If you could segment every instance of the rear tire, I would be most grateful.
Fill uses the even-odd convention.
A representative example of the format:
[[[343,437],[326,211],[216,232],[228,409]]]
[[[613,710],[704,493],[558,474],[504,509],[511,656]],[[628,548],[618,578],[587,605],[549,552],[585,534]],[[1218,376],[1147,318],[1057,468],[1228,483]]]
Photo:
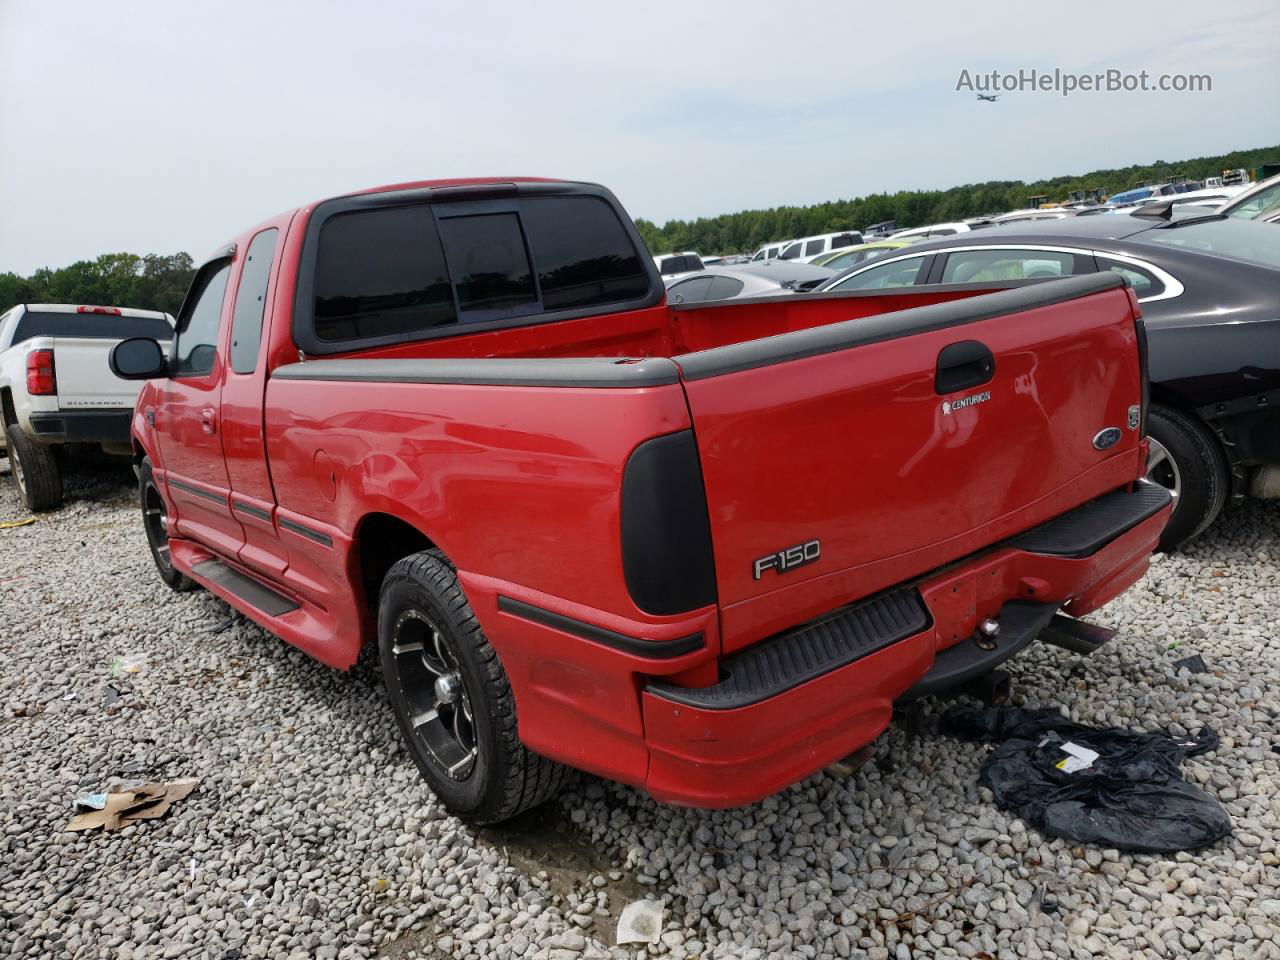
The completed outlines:
[[[161,578],[173,591],[186,592],[194,589],[198,584],[180,572],[173,566],[169,547],[167,506],[153,478],[153,469],[149,458],[144,458],[139,465],[139,496],[144,528],[153,560]]]
[[[507,820],[552,798],[559,790],[569,769],[530,751],[518,738],[514,699],[506,673],[480,627],[447,559],[437,550],[414,553],[393,565],[382,582],[378,615],[379,648],[385,683],[401,734],[424,779],[451,813],[481,826]]]
[[[1147,478],[1171,490],[1175,497],[1173,513],[1160,539],[1159,548],[1171,552],[1201,533],[1217,518],[1225,503],[1229,488],[1228,465],[1217,441],[1202,424],[1187,415],[1167,407],[1151,407],[1148,419],[1148,435],[1151,440],[1152,455],[1149,459]]]
[[[53,449],[32,442],[16,424],[9,426],[6,432],[11,469],[20,497],[31,512],[50,510],[60,507],[63,502],[63,487],[61,474]]]

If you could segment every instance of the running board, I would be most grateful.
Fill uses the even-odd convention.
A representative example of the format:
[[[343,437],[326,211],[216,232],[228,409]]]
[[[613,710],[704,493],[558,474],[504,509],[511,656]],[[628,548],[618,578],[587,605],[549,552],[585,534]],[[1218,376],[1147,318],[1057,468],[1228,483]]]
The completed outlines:
[[[216,559],[208,559],[193,565],[190,570],[199,578],[210,582],[233,594],[239,599],[267,615],[274,618],[300,608],[298,603]]]

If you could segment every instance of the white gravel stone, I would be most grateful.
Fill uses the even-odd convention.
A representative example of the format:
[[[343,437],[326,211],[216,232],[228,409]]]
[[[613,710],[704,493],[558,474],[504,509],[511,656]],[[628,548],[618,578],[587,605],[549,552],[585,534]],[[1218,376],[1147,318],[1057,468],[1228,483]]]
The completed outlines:
[[[1080,722],[1193,732],[1208,722],[1223,736],[1220,750],[1186,762],[1187,776],[1219,797],[1237,825],[1236,835],[1211,850],[1165,857],[1096,850],[1044,836],[991,805],[976,776],[987,747],[890,730],[878,741],[878,758],[847,779],[820,774],[746,809],[708,812],[660,806],[633,789],[582,776],[555,803],[507,828],[474,831],[441,811],[398,741],[372,657],[344,675],[273,639],[207,593],[172,594],[154,576],[125,470],[70,476],[67,507],[25,527],[0,530],[0,955],[18,958],[293,957],[636,957],[640,948],[611,946],[621,907],[643,897],[661,901],[666,915],[660,942],[643,948],[643,956],[765,958],[1240,956],[1280,958],[1280,738],[1280,626],[1280,504],[1233,504],[1215,527],[1180,554],[1157,557],[1145,580],[1090,619],[1121,632],[1091,659],[1035,646],[1009,666],[1019,704],[1056,707]],[[104,789],[113,781],[199,776],[202,786],[163,818],[112,834],[63,832],[78,794]],[[23,517],[10,480],[0,478],[0,522]],[[1196,652],[1206,658],[1209,674],[1174,671],[1172,661]],[[133,654],[144,658],[140,672],[112,676],[112,663]]]

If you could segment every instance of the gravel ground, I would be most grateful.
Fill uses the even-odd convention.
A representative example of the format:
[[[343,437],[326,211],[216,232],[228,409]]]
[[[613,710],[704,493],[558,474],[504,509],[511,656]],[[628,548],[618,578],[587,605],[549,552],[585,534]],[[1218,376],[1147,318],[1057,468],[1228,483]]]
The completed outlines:
[[[748,809],[710,813],[662,807],[632,789],[581,776],[556,802],[503,829],[472,831],[439,810],[397,739],[373,661],[367,659],[348,675],[329,670],[262,632],[204,593],[173,595],[154,576],[126,475],[110,471],[72,480],[68,506],[25,527],[0,530],[0,756],[0,954],[16,957],[593,957],[645,955],[743,957],[1280,957],[1280,782],[1277,608],[1280,604],[1280,504],[1248,504],[1231,511],[1186,554],[1158,558],[1148,578],[1094,619],[1122,632],[1090,661],[1050,648],[1029,651],[1012,666],[1018,703],[1060,706],[1081,722],[1192,731],[1209,722],[1223,735],[1220,750],[1187,762],[1184,770],[1218,797],[1235,820],[1235,836],[1197,855],[1133,856],[1049,839],[993,808],[976,778],[986,747],[893,730],[879,741],[877,760],[848,779],[822,774]],[[63,832],[76,796],[121,779],[173,779],[198,776],[202,785],[164,818],[110,834]],[[627,902],[645,896],[664,902],[662,943],[650,948],[611,946],[618,915]],[[24,517],[8,477],[0,479],[0,523]],[[141,672],[112,678],[112,661],[136,653],[146,658]],[[1202,653],[1211,673],[1173,672],[1173,659]]]

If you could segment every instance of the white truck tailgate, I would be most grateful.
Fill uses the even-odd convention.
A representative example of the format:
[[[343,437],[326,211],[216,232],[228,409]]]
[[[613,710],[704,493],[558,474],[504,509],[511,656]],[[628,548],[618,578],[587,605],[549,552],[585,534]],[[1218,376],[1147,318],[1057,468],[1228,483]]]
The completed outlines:
[[[61,410],[116,408],[132,409],[141,387],[141,382],[120,380],[111,372],[108,357],[117,340],[89,338],[68,338],[58,337],[53,339],[53,343],[58,405]]]

